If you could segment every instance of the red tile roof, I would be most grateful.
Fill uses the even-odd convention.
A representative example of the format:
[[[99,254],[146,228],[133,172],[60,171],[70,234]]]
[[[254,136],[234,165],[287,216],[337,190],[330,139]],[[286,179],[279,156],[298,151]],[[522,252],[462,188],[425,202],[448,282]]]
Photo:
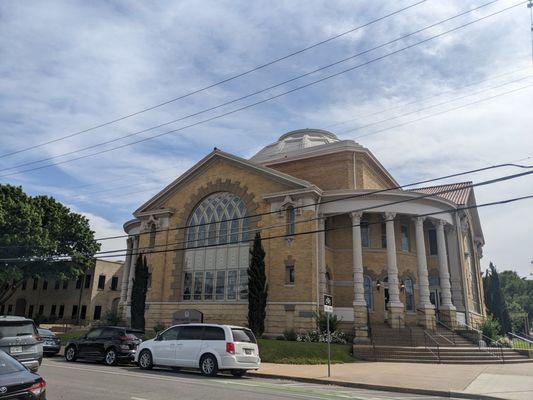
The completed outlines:
[[[440,193],[438,196],[444,198],[453,202],[459,205],[465,205],[468,199],[470,193],[472,189],[472,182],[462,182],[458,183],[448,184],[420,188],[410,189],[410,191],[416,192],[424,194],[435,194]],[[444,193],[439,192],[448,191]]]

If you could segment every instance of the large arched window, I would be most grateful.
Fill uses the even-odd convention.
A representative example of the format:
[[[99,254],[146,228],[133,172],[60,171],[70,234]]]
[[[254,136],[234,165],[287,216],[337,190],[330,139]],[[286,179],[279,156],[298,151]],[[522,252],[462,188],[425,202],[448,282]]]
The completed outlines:
[[[245,203],[237,196],[228,192],[216,192],[205,198],[195,207],[188,220],[186,235],[187,241],[187,249],[185,253],[182,295],[182,299],[188,301],[242,301],[248,298],[248,281],[247,270],[249,262],[249,236],[250,224]]]
[[[365,275],[364,278],[364,293],[366,304],[368,309],[373,309],[373,301],[372,284],[372,280],[369,276]]]

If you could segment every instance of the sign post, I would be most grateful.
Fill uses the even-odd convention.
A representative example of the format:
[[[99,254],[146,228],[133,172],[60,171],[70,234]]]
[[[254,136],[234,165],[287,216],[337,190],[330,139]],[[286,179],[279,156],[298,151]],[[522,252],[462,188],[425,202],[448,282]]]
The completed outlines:
[[[328,377],[332,376],[331,375],[331,350],[330,345],[331,341],[330,328],[330,316],[333,312],[333,299],[331,295],[326,295],[325,293],[323,302],[324,306],[324,312],[326,316],[327,343],[328,357]]]

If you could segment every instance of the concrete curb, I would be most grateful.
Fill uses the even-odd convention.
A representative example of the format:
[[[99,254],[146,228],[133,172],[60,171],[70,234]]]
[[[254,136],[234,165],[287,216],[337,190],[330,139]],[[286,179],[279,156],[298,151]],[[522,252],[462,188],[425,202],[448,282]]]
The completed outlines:
[[[279,379],[290,380],[300,382],[320,384],[354,388],[374,390],[385,391],[391,391],[403,393],[435,396],[455,398],[489,400],[505,400],[504,398],[486,395],[451,391],[444,391],[427,389],[411,388],[361,383],[342,381],[335,381],[319,378],[315,378],[297,377],[273,374],[266,374],[249,371],[248,375],[256,378]]]

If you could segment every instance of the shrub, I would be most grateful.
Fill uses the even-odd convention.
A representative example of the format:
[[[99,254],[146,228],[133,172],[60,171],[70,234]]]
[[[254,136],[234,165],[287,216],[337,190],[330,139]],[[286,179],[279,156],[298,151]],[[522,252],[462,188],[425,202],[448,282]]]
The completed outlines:
[[[327,313],[322,311],[314,313],[314,317],[319,330],[322,332],[327,332],[327,321],[329,318],[329,324],[330,332],[334,332],[338,330],[339,323],[342,321],[342,318],[338,318],[336,315]]]
[[[493,316],[489,314],[480,326],[480,329],[483,334],[493,340],[498,340],[498,333],[500,330],[500,326],[499,322],[492,317]]]
[[[160,332],[166,329],[166,326],[161,322],[157,322],[153,328],[153,330],[156,336],[159,332]]]
[[[120,316],[117,311],[109,310],[104,313],[103,324],[110,326],[118,326],[123,325],[123,322]]]
[[[283,336],[285,340],[290,341],[296,341],[297,339],[297,335],[294,329],[288,329],[283,332]]]
[[[327,333],[314,330],[303,334],[298,334],[296,340],[302,342],[318,342],[327,343]],[[331,333],[331,343],[340,344],[347,344],[346,335],[341,331],[335,331]]]

